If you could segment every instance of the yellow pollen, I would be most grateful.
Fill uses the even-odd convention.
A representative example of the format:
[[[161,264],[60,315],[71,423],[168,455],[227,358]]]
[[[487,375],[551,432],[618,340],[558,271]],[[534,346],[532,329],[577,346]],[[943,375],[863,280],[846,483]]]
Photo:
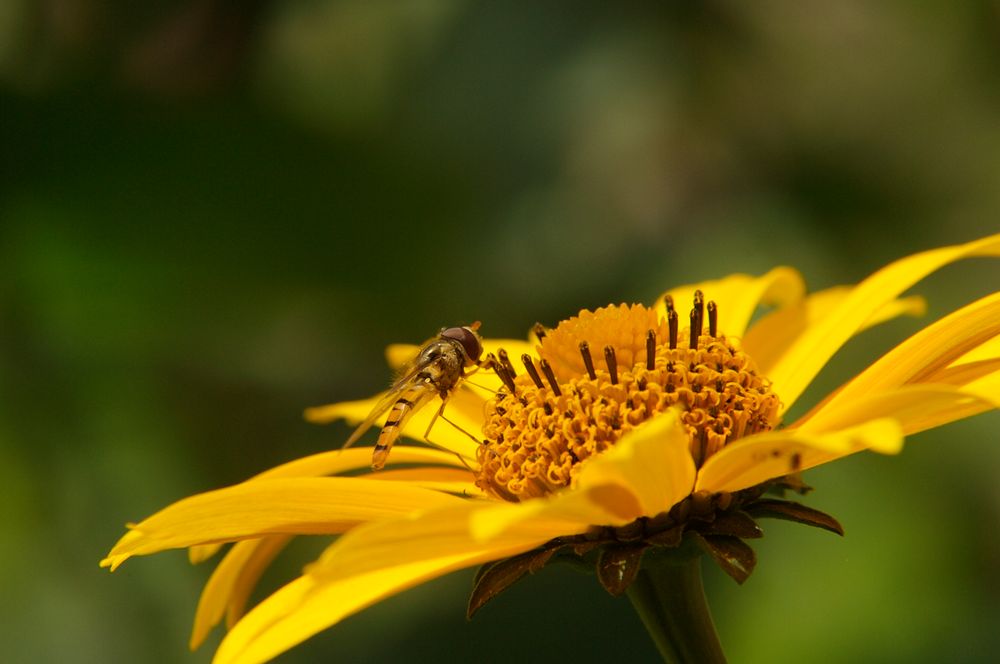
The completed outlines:
[[[524,356],[520,370],[503,353],[497,371],[505,385],[486,405],[483,445],[478,450],[479,469],[476,484],[485,491],[503,500],[518,501],[551,493],[570,485],[580,462],[613,446],[620,437],[646,420],[669,409],[678,408],[690,436],[690,450],[696,466],[739,437],[772,429],[781,402],[736,341],[715,330],[716,306],[709,302],[711,325],[704,324],[704,304],[699,291],[687,327],[679,329],[670,304],[665,320],[643,305],[618,305],[583,312],[544,334],[537,348],[537,357]]]

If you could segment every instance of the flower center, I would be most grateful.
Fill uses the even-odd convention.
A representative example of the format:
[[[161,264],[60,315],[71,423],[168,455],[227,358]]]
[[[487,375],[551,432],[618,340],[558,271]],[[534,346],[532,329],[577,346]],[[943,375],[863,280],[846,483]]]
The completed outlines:
[[[706,304],[700,291],[696,291],[688,328],[678,329],[678,315],[668,297],[665,318],[641,305],[608,306],[594,311],[583,311],[549,331],[539,331],[538,359],[525,354],[520,359],[525,371],[518,373],[503,349],[492,360],[504,385],[486,405],[483,445],[478,450],[479,469],[476,484],[485,491],[503,500],[518,501],[544,495],[570,485],[581,462],[612,447],[624,434],[659,413],[677,407],[690,436],[690,451],[697,466],[735,439],[773,428],[780,402],[749,356],[717,330],[717,310],[713,301]]]

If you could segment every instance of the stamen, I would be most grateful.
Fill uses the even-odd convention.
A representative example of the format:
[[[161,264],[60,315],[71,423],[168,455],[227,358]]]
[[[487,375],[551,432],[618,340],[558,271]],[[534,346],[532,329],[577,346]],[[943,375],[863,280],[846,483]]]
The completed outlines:
[[[700,318],[703,318],[704,310],[704,293],[700,290],[695,290],[693,297],[694,308],[698,310]]]
[[[550,364],[546,359],[542,359],[540,363],[542,370],[549,382],[553,393],[557,396],[561,396],[561,391],[557,382]]]
[[[668,312],[669,340],[669,349],[677,349],[678,331],[678,316],[676,311],[671,307]]]
[[[502,363],[497,361],[497,359],[491,352],[487,357],[492,364],[494,371],[512,395],[516,395],[516,386],[511,375],[512,371],[509,371],[507,367]]]
[[[536,323],[532,328],[532,331],[540,342],[547,336],[547,332],[544,326],[540,323]]]
[[[539,375],[530,355],[526,354],[522,354],[521,359],[529,375],[536,386],[540,389],[544,389],[544,385]]]
[[[617,361],[614,348],[609,345],[604,347],[604,355],[610,376],[611,380],[611,384],[618,384],[617,365]]]
[[[587,341],[581,341],[579,345],[580,352],[589,377],[592,381],[596,379],[596,374],[593,363],[592,357],[589,350],[589,345]]]
[[[698,341],[701,331],[701,321],[698,310],[697,308],[693,308],[690,313],[690,335],[689,348],[693,350],[697,348]]]
[[[664,299],[664,303],[669,317],[669,313],[674,311],[674,301],[672,296],[668,294]]]
[[[512,359],[496,349],[487,357],[504,386],[487,403],[482,445],[478,452],[477,485],[494,497],[514,502],[546,495],[572,485],[582,462],[611,448],[621,437],[655,415],[675,407],[688,435],[688,449],[695,467],[700,467],[735,440],[773,429],[781,402],[736,341],[726,339],[718,323],[718,304],[709,302],[698,294],[691,313],[693,341],[679,347],[679,311],[620,305],[583,313],[548,330],[538,352],[520,356],[528,377],[513,374]],[[803,457],[787,453],[782,458],[784,472],[795,472],[805,465]],[[605,364],[596,369],[601,357],[594,357],[594,349],[602,349]]]
[[[513,366],[505,349],[501,348],[498,351],[499,360],[511,378],[516,377],[516,372]]]

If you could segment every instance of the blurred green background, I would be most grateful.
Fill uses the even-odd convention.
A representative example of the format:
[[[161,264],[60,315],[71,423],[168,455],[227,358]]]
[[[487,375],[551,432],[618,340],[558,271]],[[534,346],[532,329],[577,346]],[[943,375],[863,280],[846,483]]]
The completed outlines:
[[[232,483],[283,461],[340,445],[349,430],[303,423],[303,407],[368,395],[387,383],[382,347],[393,341],[420,342],[442,326],[480,319],[488,336],[521,336],[536,320],[550,325],[582,308],[620,301],[650,301],[668,285],[789,263],[801,269],[813,288],[856,281],[896,256],[1000,231],[1000,3],[730,2],[640,4],[434,1],[354,2],[6,0],[0,7],[0,631],[5,662],[208,662],[217,638],[194,655],[186,651],[189,625],[208,567],[190,567],[181,551],[131,561],[112,577],[96,566],[124,526],[185,495]],[[724,645],[733,662],[986,662],[1000,647],[1000,417],[991,414],[916,437],[899,458],[860,455],[806,474],[817,490],[807,502],[839,517],[847,538],[769,521],[756,574],[741,588],[712,568],[706,581]],[[608,597],[592,579],[550,568],[520,584],[466,623],[463,612],[472,572],[452,575],[375,606],[282,657],[279,661],[652,661],[655,654],[626,600]],[[971,261],[942,272],[916,289],[930,297],[930,320],[1000,286],[997,262]],[[813,401],[926,322],[904,319],[865,334],[846,348],[805,399]],[[295,547],[276,564],[269,588],[295,573],[323,543]]]

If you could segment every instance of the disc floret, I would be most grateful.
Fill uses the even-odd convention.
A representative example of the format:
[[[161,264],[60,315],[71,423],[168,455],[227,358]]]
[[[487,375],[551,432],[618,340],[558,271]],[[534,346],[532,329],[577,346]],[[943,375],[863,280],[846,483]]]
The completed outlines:
[[[520,373],[504,352],[494,364],[505,386],[486,405],[484,444],[480,447],[477,483],[486,492],[507,501],[519,501],[548,494],[571,485],[580,463],[614,445],[626,433],[657,414],[676,407],[690,436],[690,450],[696,466],[734,440],[775,427],[780,401],[736,339],[728,338],[717,329],[717,309],[711,301],[706,308],[701,292],[696,292],[687,328],[679,328],[677,312],[668,298],[664,316],[641,305],[617,305],[583,312],[548,331],[538,330],[537,358],[524,354]]]

